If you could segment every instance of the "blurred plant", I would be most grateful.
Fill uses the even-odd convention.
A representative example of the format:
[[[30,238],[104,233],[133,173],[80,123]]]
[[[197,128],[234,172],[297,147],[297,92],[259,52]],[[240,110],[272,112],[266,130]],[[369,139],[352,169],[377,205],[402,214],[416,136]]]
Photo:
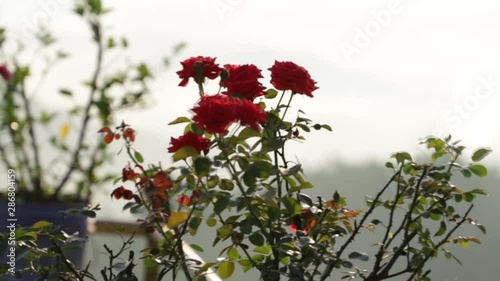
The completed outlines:
[[[36,35],[36,46],[27,47],[21,42],[12,43],[18,46],[13,50],[6,47],[7,34],[5,29],[0,28],[0,56],[4,62],[0,67],[0,91],[3,100],[0,110],[0,130],[4,137],[0,142],[1,165],[17,171],[17,200],[58,201],[89,201],[92,186],[112,179],[112,175],[103,173],[104,164],[112,157],[104,142],[94,135],[96,129],[116,122],[115,116],[124,110],[146,105],[146,98],[150,91],[150,83],[159,70],[141,62],[132,64],[126,60],[118,60],[128,46],[127,39],[107,35],[103,26],[103,17],[111,11],[104,7],[100,0],[78,0],[73,11],[89,26],[96,52],[92,74],[83,84],[86,89],[72,90],[64,86],[58,89],[60,95],[74,101],[74,106],[66,111],[55,109],[56,100],[50,102],[50,109],[38,108],[35,99],[40,98],[39,90],[59,61],[68,57],[68,53],[59,49],[56,38],[43,26]],[[182,49],[183,43],[174,48],[173,56]],[[58,133],[53,132],[53,126],[61,126]],[[58,156],[47,160],[47,154],[54,154]],[[70,123],[66,118],[62,115],[69,115]],[[50,134],[49,139],[45,140],[46,133]],[[169,59],[163,60],[168,67]],[[75,126],[69,126],[74,122],[80,123]],[[33,58],[29,58],[30,52],[34,53]],[[41,69],[38,75],[32,74]]]
[[[28,227],[16,227],[15,231],[5,234],[0,232],[0,253],[7,255],[7,261],[0,266],[0,276],[2,278],[8,274],[13,275],[19,278],[24,275],[32,276],[33,280],[83,280],[89,277],[93,280],[92,275],[88,272],[89,262],[84,270],[78,269],[67,257],[67,252],[82,246],[88,239],[80,237],[78,232],[74,233],[67,233],[63,230],[67,226],[65,222],[70,217],[75,216],[96,217],[96,211],[100,210],[99,205],[91,207],[86,207],[79,209],[70,209],[59,212],[61,218],[59,223],[53,223],[46,221],[39,221],[32,226]],[[20,260],[27,261],[26,266],[21,266]]]
[[[408,280],[430,280],[429,261],[442,253],[445,258],[458,260],[450,251],[450,243],[466,248],[472,243],[481,243],[477,236],[457,234],[457,230],[466,224],[474,226],[484,233],[487,229],[470,215],[476,195],[485,195],[486,191],[478,188],[469,190],[454,185],[452,180],[457,172],[466,177],[487,175],[487,168],[478,163],[492,151],[487,148],[479,148],[472,153],[471,163],[464,163],[464,146],[448,137],[444,139],[432,137],[421,140],[431,152],[429,161],[417,161],[407,152],[394,153],[386,165],[394,174],[375,196],[367,196],[367,210],[348,209],[346,200],[336,190],[328,200],[321,197],[314,200],[304,192],[314,186],[304,177],[301,164],[287,160],[286,145],[291,141],[303,141],[305,132],[331,128],[327,125],[311,122],[300,109],[290,122],[291,101],[298,94],[310,96],[318,87],[305,69],[291,62],[276,62],[271,69],[271,84],[279,90],[265,89],[259,81],[262,72],[254,65],[226,65],[220,68],[213,58],[195,57],[182,62],[184,69],[178,72],[184,87],[192,77],[198,86],[200,98],[192,109],[193,117],[178,117],[169,124],[186,124],[183,135],[171,139],[169,150],[176,165],[168,168],[152,165],[145,167],[143,156],[134,148],[135,132],[131,126],[123,122],[113,130],[108,125],[99,130],[107,144],[120,139],[130,160],[114,183],[122,182],[111,194],[112,198],[129,200],[124,209],[136,213],[145,211],[146,215],[138,222],[149,232],[158,233],[162,238],[156,246],[143,249],[145,262],[159,266],[158,280],[163,280],[168,273],[174,281],[182,271],[187,280],[205,280],[213,266],[222,279],[230,278],[238,264],[244,271],[257,270],[264,281],[285,280],[327,280],[335,269],[341,272],[343,280],[357,279],[374,281],[403,277]],[[65,258],[61,249],[64,239],[42,222],[30,228],[16,232],[16,239],[27,239],[33,243],[30,233],[50,235],[53,247],[40,253],[39,246],[33,244],[27,257],[32,260],[33,267],[23,269],[36,272],[44,279],[57,273],[65,280],[96,280],[87,267],[79,270]],[[110,261],[100,273],[104,280],[115,281],[138,280],[134,273],[135,259],[133,251],[125,263],[119,260],[133,242],[133,237],[124,241],[118,253],[105,246]],[[188,235],[195,236],[203,222],[213,229],[213,245],[224,244],[220,254],[205,262],[188,255],[186,248],[203,252],[202,246],[185,242]],[[33,264],[44,253],[63,260],[47,268]],[[220,76],[219,93],[210,96],[203,89],[207,79],[215,79]],[[357,242],[368,235],[377,240],[372,249],[361,249]],[[95,217],[93,209],[80,211],[84,215]],[[279,96],[277,103],[271,109],[266,104]]]
[[[176,165],[168,168],[155,165],[144,166],[142,154],[133,147],[135,136],[132,126],[123,123],[114,130],[104,126],[100,131],[108,143],[118,138],[124,141],[124,148],[131,160],[114,183],[123,182],[110,195],[116,199],[130,200],[123,208],[133,212],[146,211],[148,215],[140,220],[141,226],[152,232],[157,232],[164,238],[156,247],[145,249],[145,258],[161,266],[157,281],[170,272],[174,281],[179,269],[184,272],[188,280],[203,280],[209,268],[216,267],[220,278],[231,278],[237,264],[245,271],[257,269],[261,280],[327,280],[333,270],[343,270],[343,279],[383,280],[403,276],[409,280],[431,280],[426,265],[441,252],[445,257],[457,260],[446,246],[453,243],[466,247],[472,242],[481,243],[475,236],[457,236],[456,231],[466,223],[475,226],[485,233],[485,228],[469,215],[475,195],[487,193],[482,189],[465,190],[454,185],[451,178],[458,172],[467,177],[487,175],[487,169],[478,163],[492,151],[483,147],[473,152],[471,164],[461,164],[465,147],[449,137],[445,139],[430,137],[421,141],[433,152],[430,160],[418,162],[407,152],[395,153],[386,165],[394,174],[374,197],[366,197],[367,210],[348,209],[346,200],[336,190],[328,200],[321,197],[314,200],[304,192],[314,186],[304,177],[301,164],[288,160],[286,148],[289,141],[304,141],[304,134],[312,130],[331,129],[328,125],[313,122],[300,110],[290,119],[291,102],[298,94],[312,97],[317,85],[305,69],[292,62],[277,62],[270,68],[272,85],[277,89],[266,89],[259,81],[262,71],[253,65],[227,65],[220,67],[210,57],[193,57],[182,62],[183,69],[177,73],[182,80],[179,86],[186,86],[192,78],[198,87],[200,99],[191,110],[193,117],[177,117],[170,125],[185,123],[184,135],[171,139],[169,150]],[[195,236],[202,222],[215,229],[213,246],[225,243],[220,255],[208,261],[193,261],[184,251],[185,235]],[[358,237],[376,232],[375,253],[369,254],[354,243]],[[203,90],[206,82],[220,77],[218,94],[210,95]],[[202,246],[191,244],[192,249],[203,251]],[[272,108],[268,104],[280,96]],[[392,185],[396,192],[387,192]]]
[[[40,157],[35,124],[53,122],[53,113],[34,114],[26,92],[26,81],[30,69],[14,59],[0,69],[5,84],[2,129],[8,131],[11,143],[0,143],[4,165],[18,169],[30,178],[20,178],[20,187],[46,199],[60,199],[62,190],[71,176],[79,175],[77,199],[88,200],[90,184],[102,183],[115,176],[99,177],[96,171],[108,157],[106,144],[121,142],[130,160],[113,184],[118,185],[111,194],[112,198],[128,200],[123,210],[147,214],[139,220],[140,226],[162,236],[158,245],[144,249],[142,259],[160,268],[156,280],[164,280],[169,273],[175,281],[181,271],[188,280],[205,280],[212,267],[223,280],[232,277],[236,266],[240,266],[243,271],[256,270],[264,281],[285,280],[300,281],[327,280],[334,270],[340,271],[343,280],[360,279],[374,281],[403,277],[408,280],[430,280],[429,261],[442,253],[445,258],[458,260],[449,250],[449,244],[457,244],[465,248],[471,243],[480,243],[479,239],[472,235],[457,234],[457,230],[466,224],[473,225],[485,234],[485,227],[469,216],[476,196],[487,194],[483,189],[466,190],[452,183],[457,172],[466,177],[487,175],[487,168],[478,163],[492,151],[487,148],[479,148],[472,153],[471,163],[463,163],[464,147],[449,137],[444,139],[432,137],[421,140],[432,153],[429,160],[417,161],[407,152],[396,152],[386,165],[392,172],[392,176],[376,195],[366,197],[367,210],[349,209],[345,198],[336,190],[326,197],[312,198],[304,192],[314,187],[305,177],[301,163],[289,161],[287,148],[290,141],[304,142],[306,134],[313,130],[332,130],[329,125],[314,122],[299,108],[292,115],[292,102],[297,95],[312,97],[318,87],[306,69],[292,62],[275,62],[270,71],[272,89],[261,85],[262,71],[255,65],[225,65],[221,68],[212,57],[193,57],[181,62],[183,69],[177,72],[181,81],[179,86],[184,87],[194,80],[200,98],[191,110],[192,117],[178,117],[169,124],[185,124],[183,135],[170,139],[170,152],[175,166],[147,165],[141,153],[135,148],[136,132],[130,124],[113,120],[115,111],[141,103],[152,73],[145,64],[132,65],[108,76],[103,73],[103,54],[117,45],[116,40],[103,37],[100,18],[107,13],[99,0],[88,0],[78,4],[74,10],[90,25],[98,51],[94,73],[87,83],[89,98],[87,104],[70,109],[70,113],[83,116],[74,148],[63,142],[69,128],[63,126],[59,135],[50,139],[54,147],[69,155],[69,166],[54,185],[49,184]],[[19,246],[29,246],[24,258],[31,261],[31,266],[21,270],[34,272],[43,279],[60,278],[64,280],[98,280],[85,268],[76,268],[65,256],[64,248],[67,242],[78,238],[60,232],[53,224],[41,222],[30,228],[16,230],[15,235]],[[134,240],[124,240],[118,252],[104,246],[110,261],[100,273],[104,280],[115,281],[138,280],[134,272],[135,254],[131,250],[126,263],[120,261],[120,256],[126,253]],[[186,247],[203,252],[201,245],[187,243],[187,236],[196,236],[203,222],[213,229],[213,246],[222,244],[222,252],[205,262],[187,255]],[[87,130],[92,120],[99,125],[102,141],[88,141]],[[53,247],[44,249],[34,241],[32,233],[49,237]],[[208,80],[218,79],[219,92],[208,95],[204,89]],[[371,249],[361,249],[357,242],[368,235],[377,240]],[[37,260],[46,255],[55,257],[57,261],[49,266],[41,266]],[[41,36],[44,49],[52,44],[52,36]],[[75,212],[94,218],[95,208]],[[61,89],[63,95],[72,96],[72,90]],[[125,96],[115,96],[114,92],[125,92]],[[3,243],[9,238],[1,234]],[[11,149],[16,152],[7,158]]]

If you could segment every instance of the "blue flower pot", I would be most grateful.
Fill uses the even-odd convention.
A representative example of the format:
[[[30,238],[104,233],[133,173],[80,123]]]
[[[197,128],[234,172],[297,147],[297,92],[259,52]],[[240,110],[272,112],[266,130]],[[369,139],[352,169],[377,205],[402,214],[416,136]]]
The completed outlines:
[[[5,225],[9,226],[11,223],[15,223],[17,227],[29,227],[41,220],[50,222],[57,225],[61,224],[61,215],[60,211],[71,209],[79,209],[86,205],[82,203],[52,202],[28,202],[21,204],[16,204],[15,209],[15,217],[9,216],[7,200],[2,198],[0,201],[0,207],[2,210],[0,213],[0,225]],[[79,232],[79,237],[87,237],[87,217],[80,215],[74,216],[65,216],[64,223],[62,230],[69,235]],[[81,246],[64,252],[67,257],[76,267],[82,267],[84,251],[83,245],[79,244]],[[22,277],[17,279],[13,276],[8,276],[1,280],[12,281],[16,280],[31,281],[39,279],[30,272],[23,272]],[[2,267],[10,260],[7,256],[10,246],[0,249],[1,255],[0,260]],[[37,242],[39,248],[50,247],[53,245],[45,237],[41,237]],[[21,258],[15,261],[15,270],[19,270],[27,266],[27,261]],[[51,258],[42,260],[39,262],[44,265],[54,264],[57,259]],[[9,229],[2,227],[0,232],[5,233],[9,233]],[[16,258],[19,257],[16,249]]]

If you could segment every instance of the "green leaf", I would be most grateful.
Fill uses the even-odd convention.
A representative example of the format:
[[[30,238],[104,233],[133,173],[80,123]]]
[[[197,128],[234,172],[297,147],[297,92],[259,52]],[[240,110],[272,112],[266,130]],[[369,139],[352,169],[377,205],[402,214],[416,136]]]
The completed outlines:
[[[223,261],[219,266],[217,270],[217,272],[220,278],[225,279],[230,278],[232,275],[234,271],[234,262],[230,261]]]
[[[240,256],[236,247],[233,247],[228,251],[227,256],[231,261],[234,261],[240,258]]]
[[[196,172],[198,176],[205,176],[209,174],[211,169],[212,163],[210,159],[206,157],[199,157],[194,161],[194,165],[195,171]]]
[[[264,237],[261,233],[257,232],[253,232],[249,237],[249,240],[253,245],[258,246],[263,246],[265,242],[265,238]]]
[[[275,98],[278,94],[278,93],[279,92],[274,89],[270,89],[266,92],[265,96],[267,99],[271,99]]]
[[[122,38],[121,40],[121,44],[123,48],[127,48],[128,46],[128,42],[126,38]]]
[[[470,170],[468,169],[462,169],[460,170],[464,177],[469,178],[473,175],[472,174]]]
[[[481,161],[483,159],[491,153],[493,151],[489,148],[480,148],[476,150],[475,150],[471,158],[472,158],[472,161],[477,162]]]
[[[249,259],[245,258],[238,261],[238,262],[241,266],[245,267],[246,266],[251,266],[252,264],[252,263]]]
[[[193,157],[199,155],[198,151],[193,147],[189,146],[185,146],[176,151],[172,157],[174,162],[181,160],[188,159],[186,158]]]
[[[331,126],[330,126],[326,124],[322,124],[321,127],[331,132],[332,130]]]
[[[96,218],[96,212],[90,210],[86,210],[81,212],[82,215],[87,217],[90,218]]]
[[[116,42],[115,42],[114,38],[110,37],[111,38],[108,38],[107,44],[107,48],[111,49],[115,47],[116,46]]]
[[[470,245],[469,241],[464,239],[463,239],[459,241],[459,245],[463,248],[468,248]]]
[[[271,253],[271,247],[268,245],[264,246],[259,246],[254,249],[254,252],[261,253],[261,254],[265,254],[266,255]]]
[[[487,169],[485,166],[478,164],[474,164],[470,166],[469,165],[469,170],[477,176],[482,177],[483,177],[487,176],[488,172],[487,173]]]
[[[349,260],[345,260],[341,262],[341,263],[344,268],[348,268],[349,269],[353,267],[353,266],[352,262],[348,261]]]
[[[294,166],[290,168],[285,170],[284,173],[285,176],[290,176],[295,174],[301,171],[302,169],[302,168],[301,164],[298,164],[294,165]]]
[[[438,231],[436,232],[434,236],[441,236],[446,232],[447,228],[446,223],[443,221],[440,222],[440,227]]]
[[[311,198],[307,195],[302,193],[298,193],[297,196],[298,200],[303,203],[311,207],[313,206],[313,202]]]
[[[142,163],[144,162],[144,159],[142,155],[137,151],[135,151],[134,156],[137,161],[137,162]]]
[[[231,224],[226,224],[217,229],[217,236],[219,239],[223,239],[226,238],[232,234],[233,228]]]
[[[476,224],[476,225],[480,230],[483,234],[486,234],[486,230],[485,226],[480,224]]]
[[[219,187],[223,190],[230,191],[234,189],[234,184],[231,180],[227,179],[221,179],[219,183]]]
[[[399,152],[395,153],[390,157],[396,159],[398,163],[403,163],[405,160],[412,161],[412,158],[410,154],[406,152]]]
[[[356,251],[353,251],[348,255],[349,259],[357,259],[363,261],[368,261],[369,259],[369,258],[368,254]]]
[[[48,124],[56,115],[55,113],[49,114],[51,113],[43,112],[41,113],[40,122],[43,124]]]
[[[188,227],[189,225],[189,231],[192,236],[196,235],[198,229],[202,221],[202,218],[200,217],[192,217],[189,222]]]
[[[306,132],[310,132],[310,128],[306,125],[304,124],[298,123],[294,126],[296,126],[300,128],[304,131]]]
[[[206,224],[210,227],[214,227],[217,223],[217,220],[214,218],[209,218],[206,220]]]
[[[260,133],[249,127],[246,127],[239,133],[238,138],[242,140],[245,140],[252,137],[260,137]]]
[[[467,192],[463,194],[464,198],[465,201],[470,203],[471,202],[474,200],[475,196],[474,194],[470,192]]]
[[[204,249],[200,246],[196,244],[190,244],[190,247],[199,252],[204,252]]]
[[[442,157],[447,154],[446,150],[440,150],[436,151],[436,152],[432,154],[431,158],[433,162],[435,162]]]
[[[196,277],[205,272],[211,267],[215,265],[217,263],[207,263],[202,266],[196,271],[195,276]],[[199,277],[195,280],[199,280],[201,278]]]
[[[59,88],[59,93],[63,95],[63,96],[72,97],[73,95],[71,90],[64,88],[60,89]]]
[[[218,198],[218,199],[214,204],[214,212],[217,214],[219,214],[224,211],[229,204],[230,203],[230,199],[228,197],[222,196]]]
[[[171,125],[190,122],[192,121],[188,118],[186,117],[179,117],[177,118],[173,121],[167,124],[170,125]]]
[[[87,0],[90,7],[91,7],[91,11],[96,14],[100,14],[102,11],[102,5],[101,0]]]
[[[472,193],[484,195],[488,195],[488,194],[485,190],[481,189],[472,189],[474,190],[470,191]]]
[[[37,221],[37,222],[33,224],[32,228],[44,228],[52,225],[52,223],[47,221],[41,220],[42,221]]]
[[[145,64],[142,64],[138,65],[137,69],[139,73],[139,79],[143,80],[143,79],[147,77],[151,77],[151,74],[147,65]]]
[[[189,215],[189,213],[187,212],[174,212],[169,215],[167,223],[167,227],[170,229],[173,229],[183,223],[188,219]]]
[[[425,141],[427,142],[427,147],[430,148],[435,148],[436,152],[438,150],[444,149],[446,145],[446,144],[442,139],[436,138],[429,138]]]

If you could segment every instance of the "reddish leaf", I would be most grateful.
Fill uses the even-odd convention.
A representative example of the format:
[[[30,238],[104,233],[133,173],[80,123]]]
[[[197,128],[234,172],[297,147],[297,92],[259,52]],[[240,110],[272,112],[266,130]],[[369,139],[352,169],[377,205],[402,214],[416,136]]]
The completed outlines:
[[[107,133],[111,133],[111,129],[108,127],[104,127],[102,128],[97,132],[99,133],[103,133],[103,132]]]
[[[109,144],[113,141],[114,137],[114,134],[112,133],[107,133],[104,138],[104,142],[107,144]]]
[[[154,183],[156,188],[163,189],[169,189],[172,185],[172,183],[167,173],[163,171],[159,171],[155,176]]]

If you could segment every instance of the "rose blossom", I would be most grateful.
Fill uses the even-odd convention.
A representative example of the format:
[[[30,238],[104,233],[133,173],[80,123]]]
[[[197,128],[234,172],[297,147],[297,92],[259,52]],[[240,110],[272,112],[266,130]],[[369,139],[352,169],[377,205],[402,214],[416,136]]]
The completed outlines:
[[[312,92],[317,89],[316,83],[310,76],[307,70],[300,66],[299,66],[292,62],[281,62],[275,61],[275,64],[269,69],[271,72],[271,82],[274,87],[279,90],[290,90],[294,93],[300,94],[304,94],[308,96],[313,97]]]
[[[252,101],[257,97],[263,95],[265,88],[258,80],[260,78],[264,78],[261,74],[261,70],[252,64],[242,65],[234,65],[228,64],[224,66],[227,72],[228,76],[226,80],[221,83],[221,86],[226,87],[227,91],[223,93],[231,96],[239,96]]]
[[[226,95],[219,94],[211,96],[206,95],[201,98],[197,106],[191,110],[196,114],[192,119],[203,129],[210,133],[216,133],[223,134],[227,133],[228,127],[234,123],[239,121],[241,125],[251,127],[255,130],[260,131],[259,124],[264,125],[267,121],[266,113],[257,105],[248,100],[230,97]]]
[[[260,131],[259,123],[261,125],[267,123],[267,118],[266,113],[258,106],[260,105],[255,104],[248,100],[239,100],[237,108],[238,108],[238,118],[242,126],[248,126],[256,131]]]
[[[194,148],[195,149],[200,153],[201,151],[208,150],[210,147],[210,140],[203,137],[199,136],[194,133],[190,131],[183,135],[176,139],[177,138],[171,138],[171,147],[168,148],[168,152],[173,153],[180,149],[181,148],[189,146]]]
[[[212,95],[214,96],[204,95],[200,100],[197,106],[191,110],[195,113],[193,120],[203,129],[210,133],[216,133],[225,134],[227,129],[232,123],[236,121],[236,113],[230,98],[224,95]]]
[[[204,82],[205,78],[214,79],[218,77],[222,70],[215,62],[215,58],[198,56],[199,57],[192,57],[181,62],[183,69],[177,72],[177,73],[182,80],[179,85],[183,87],[187,85],[190,77],[194,78],[195,82],[199,84]]]

